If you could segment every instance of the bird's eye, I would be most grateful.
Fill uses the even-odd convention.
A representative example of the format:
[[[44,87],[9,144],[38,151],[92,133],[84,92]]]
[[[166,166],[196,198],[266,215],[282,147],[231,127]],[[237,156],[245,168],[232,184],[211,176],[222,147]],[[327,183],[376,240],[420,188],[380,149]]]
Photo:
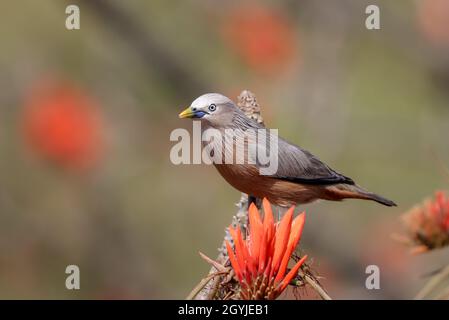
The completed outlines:
[[[214,112],[216,109],[217,108],[215,104],[210,104],[208,108],[209,111]]]

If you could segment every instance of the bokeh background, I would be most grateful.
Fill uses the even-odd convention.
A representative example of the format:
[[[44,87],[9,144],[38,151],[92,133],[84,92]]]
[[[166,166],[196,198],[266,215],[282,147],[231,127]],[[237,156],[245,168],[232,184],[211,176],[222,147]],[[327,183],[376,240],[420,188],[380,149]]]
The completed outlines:
[[[406,248],[392,240],[391,234],[401,232],[398,216],[438,189],[448,189],[449,177],[443,172],[449,161],[449,2],[444,0],[375,1],[381,11],[381,31],[365,29],[365,7],[374,1],[344,0],[224,1],[214,0],[152,1],[84,0],[1,1],[0,8],[0,242],[0,298],[78,298],[97,299],[130,298],[147,299],[184,298],[210,268],[198,255],[198,250],[214,258],[240,197],[209,165],[174,166],[169,159],[171,130],[181,127],[191,129],[191,122],[178,119],[177,114],[199,95],[213,90],[235,98],[243,88],[256,92],[267,126],[279,129],[281,135],[313,152],[334,168],[351,177],[365,187],[397,201],[399,208],[386,208],[370,202],[348,201],[340,203],[320,202],[301,207],[309,212],[301,246],[311,257],[331,297],[361,299],[412,298],[425,281],[425,274],[442,266],[449,256],[445,249],[421,256],[411,256]],[[70,291],[65,288],[65,268],[72,263],[81,268],[81,290]],[[365,267],[371,263],[381,267],[381,290],[365,289]],[[81,30],[65,29],[65,7],[76,3],[81,9]],[[302,296],[316,298],[310,289]]]

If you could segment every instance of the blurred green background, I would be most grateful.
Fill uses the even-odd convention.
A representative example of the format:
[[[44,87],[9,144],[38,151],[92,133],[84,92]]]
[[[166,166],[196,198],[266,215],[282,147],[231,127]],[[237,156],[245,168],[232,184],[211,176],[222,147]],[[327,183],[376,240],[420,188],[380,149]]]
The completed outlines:
[[[243,88],[256,93],[267,126],[279,129],[280,135],[313,152],[332,167],[356,180],[359,184],[398,202],[398,208],[385,208],[374,203],[354,200],[340,203],[320,202],[302,207],[309,213],[300,248],[309,254],[332,298],[412,298],[425,281],[422,275],[437,268],[449,257],[447,250],[416,257],[408,255],[407,249],[391,240],[390,234],[401,231],[397,217],[437,189],[446,189],[449,181],[443,167],[449,163],[449,126],[449,1],[440,0],[400,1],[374,1],[381,9],[381,30],[365,29],[365,7],[373,1],[344,0],[224,1],[215,0],[151,1],[86,0],[82,1],[26,0],[1,2],[0,42],[0,298],[76,298],[97,299],[130,298],[147,299],[184,298],[210,268],[198,255],[198,250],[214,258],[240,195],[222,179],[213,167],[203,165],[175,166],[169,160],[171,130],[181,127],[191,129],[191,122],[179,120],[177,114],[200,94],[218,91],[234,99]],[[365,267],[371,263],[381,267],[381,291],[365,289]],[[65,288],[65,268],[74,263],[81,269],[81,290],[70,291]],[[77,3],[81,12],[81,30],[67,30],[65,7]],[[316,298],[310,289],[303,296]]]

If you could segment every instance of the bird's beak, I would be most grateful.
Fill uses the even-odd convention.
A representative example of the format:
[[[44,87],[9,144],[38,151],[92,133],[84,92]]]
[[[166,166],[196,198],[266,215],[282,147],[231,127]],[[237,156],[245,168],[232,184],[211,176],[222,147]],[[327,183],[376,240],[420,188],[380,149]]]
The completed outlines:
[[[179,114],[179,118],[191,118],[195,117],[195,112],[192,111],[191,107],[187,107],[186,109]]]
[[[202,118],[207,112],[201,110],[193,111],[191,107],[189,107],[187,108],[179,114],[179,118]]]

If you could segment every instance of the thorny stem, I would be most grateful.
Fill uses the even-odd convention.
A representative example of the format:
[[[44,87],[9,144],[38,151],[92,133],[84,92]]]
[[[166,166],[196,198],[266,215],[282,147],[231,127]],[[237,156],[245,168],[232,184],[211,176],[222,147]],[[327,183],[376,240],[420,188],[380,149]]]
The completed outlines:
[[[312,287],[318,294],[323,300],[332,300],[332,299],[321,286],[317,281],[308,275],[305,275],[304,277],[304,281]]]
[[[209,280],[203,285],[201,290],[195,295],[193,299],[198,300],[209,300],[214,299],[218,291],[220,283],[223,277],[219,276],[219,277],[204,278]],[[237,213],[233,218],[233,224],[239,226],[245,231],[247,220],[247,213],[246,209],[247,205],[247,197],[243,193],[238,205],[239,209]],[[219,255],[215,261],[219,264],[224,266],[227,264],[228,260],[225,241],[233,242],[227,228],[226,233],[223,241],[221,246],[219,250]],[[218,271],[216,267],[212,266],[209,272],[209,275],[214,274]]]
[[[192,290],[186,298],[186,300],[193,300],[204,287],[214,278],[220,278],[220,276],[229,273],[227,272],[216,272],[210,274],[201,280],[199,284]]]
[[[417,300],[428,298],[432,291],[441,284],[441,283],[445,278],[449,277],[449,265],[433,276],[419,292],[414,299]]]

